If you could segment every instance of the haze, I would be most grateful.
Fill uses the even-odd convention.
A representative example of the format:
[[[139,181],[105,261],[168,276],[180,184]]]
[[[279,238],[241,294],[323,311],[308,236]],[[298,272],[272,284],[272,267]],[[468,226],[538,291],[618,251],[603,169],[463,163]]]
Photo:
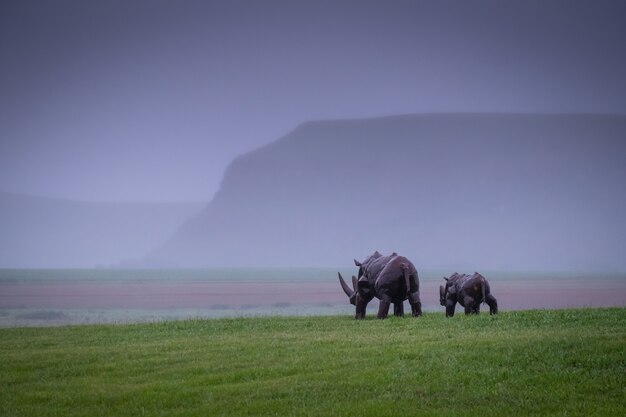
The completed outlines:
[[[471,138],[508,136],[505,124],[492,129],[491,120],[502,114],[567,115],[564,119],[520,128],[512,139],[524,170],[511,170],[503,177],[488,171],[474,183],[483,197],[513,208],[511,200],[497,200],[492,191],[507,189],[507,197],[549,208],[545,215],[503,217],[491,224],[488,216],[459,215],[455,221],[464,232],[480,230],[492,237],[505,222],[523,219],[500,245],[524,242],[508,259],[490,260],[485,248],[457,246],[455,259],[476,267],[621,270],[625,267],[624,175],[626,94],[626,4],[622,1],[189,1],[4,1],[0,3],[0,193],[0,267],[45,267],[117,265],[126,258],[141,266],[233,266],[235,257],[210,258],[205,252],[215,245],[237,251],[249,231],[242,226],[267,209],[275,221],[285,221],[280,230],[293,230],[295,199],[308,196],[290,162],[288,138],[310,135],[309,142],[292,147],[301,157],[332,155],[349,176],[318,196],[343,201],[341,220],[362,200],[347,188],[363,179],[348,173],[371,169],[346,149],[336,153],[333,147],[357,143],[363,133],[357,128],[345,137],[327,129],[316,135],[297,127],[314,120],[367,120],[404,114],[486,115],[485,124],[472,124]],[[396,250],[392,237],[374,232],[370,240],[343,240],[327,252],[310,250],[326,243],[321,232],[333,219],[322,217],[309,225],[309,237],[280,243],[291,250],[303,241],[308,252],[294,253],[289,265],[335,264],[377,249]],[[431,131],[428,123],[407,128],[394,125],[368,136],[370,150],[400,131],[395,143],[409,143],[430,168],[428,174],[449,168],[433,136],[413,136]],[[454,200],[446,183],[421,176],[418,184],[406,175],[401,181],[423,187],[413,191]],[[535,188],[546,176],[514,177],[535,163],[549,179],[550,190],[562,190],[563,201]],[[264,255],[281,246],[263,239],[273,228],[266,224],[248,244],[251,255],[260,244]],[[557,222],[542,234],[522,235],[524,221],[540,218]],[[455,229],[436,216],[429,237],[442,244]],[[331,165],[320,164],[303,180],[333,182]],[[451,116],[443,140],[468,144],[454,126],[466,126]],[[506,148],[493,151],[483,143],[476,154],[488,162],[508,155]],[[129,235],[131,217],[145,220],[139,240]],[[573,245],[569,231],[583,223],[586,241]],[[536,239],[561,251],[557,261],[535,244]],[[241,264],[278,266],[279,261],[251,257]],[[210,240],[216,223],[232,245]],[[254,194],[255,183],[272,180],[267,194]],[[446,252],[433,253],[433,266],[446,266]],[[153,210],[156,203],[177,203],[175,212]],[[381,176],[368,172],[373,181],[393,180],[393,169]],[[548,138],[540,150],[532,134]],[[577,208],[571,216],[558,217],[568,206]],[[413,214],[422,224],[428,221],[427,212]],[[455,162],[471,166],[471,161],[458,154]],[[506,181],[522,187],[517,197]],[[101,208],[115,202],[115,214]],[[416,249],[403,240],[400,246],[409,251]],[[587,167],[584,176],[571,163]],[[380,203],[368,207],[373,217]],[[584,185],[580,194],[573,176]],[[214,220],[215,211],[229,218]],[[239,189],[247,192],[227,201]],[[291,201],[281,207],[276,197]],[[245,203],[258,210],[247,214]],[[265,171],[254,171],[259,160]],[[568,151],[568,136],[576,137]],[[438,149],[436,160],[427,150]],[[457,198],[470,196],[464,188]],[[498,167],[510,168],[505,159]]]
[[[307,120],[365,117],[424,112],[559,112],[626,113],[626,4],[621,1],[294,1],[54,1],[4,1],[0,8],[0,190],[73,199],[104,201],[209,201],[218,188],[226,166],[239,154],[273,141]]]

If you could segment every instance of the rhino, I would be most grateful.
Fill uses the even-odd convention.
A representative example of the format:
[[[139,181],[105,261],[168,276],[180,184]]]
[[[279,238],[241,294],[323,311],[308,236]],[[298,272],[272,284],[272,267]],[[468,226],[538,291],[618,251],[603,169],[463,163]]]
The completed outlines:
[[[445,286],[440,286],[440,304],[446,307],[446,317],[453,317],[457,301],[465,310],[465,314],[478,314],[480,311],[480,303],[485,302],[490,308],[490,314],[497,314],[498,310],[497,300],[491,293],[489,284],[485,277],[476,272],[472,275],[455,273],[448,278],[444,277],[446,281]]]
[[[355,319],[361,319],[365,317],[367,304],[375,297],[380,300],[377,318],[384,319],[388,316],[390,304],[394,303],[394,316],[404,316],[403,302],[408,299],[412,310],[412,316],[416,317],[421,315],[422,311],[420,298],[418,273],[413,263],[406,258],[395,253],[385,256],[376,251],[361,262],[354,260],[355,265],[359,268],[358,276],[352,276],[352,289],[347,285],[340,272],[338,275],[341,287],[348,297],[351,304],[355,305],[356,309]]]

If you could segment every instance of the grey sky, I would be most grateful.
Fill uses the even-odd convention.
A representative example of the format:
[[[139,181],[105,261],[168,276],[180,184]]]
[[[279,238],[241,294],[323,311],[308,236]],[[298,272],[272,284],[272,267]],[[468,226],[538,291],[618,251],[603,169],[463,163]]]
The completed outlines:
[[[209,200],[218,187],[226,165],[237,155],[275,139],[309,119],[365,117],[400,113],[454,111],[626,113],[626,1],[322,1],[0,1],[0,190],[91,200],[160,201]]]

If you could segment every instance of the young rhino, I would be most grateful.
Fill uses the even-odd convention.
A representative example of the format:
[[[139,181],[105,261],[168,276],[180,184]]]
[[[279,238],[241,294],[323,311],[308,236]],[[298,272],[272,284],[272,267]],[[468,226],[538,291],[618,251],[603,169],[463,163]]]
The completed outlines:
[[[446,317],[452,317],[455,311],[455,307],[457,302],[465,308],[465,314],[478,314],[480,311],[480,305],[483,301],[488,304],[490,308],[490,314],[496,314],[498,310],[497,301],[490,292],[490,286],[486,279],[480,274],[476,272],[472,275],[462,274],[455,273],[448,278],[444,277],[447,282],[444,286],[440,286],[440,304],[446,307]]]

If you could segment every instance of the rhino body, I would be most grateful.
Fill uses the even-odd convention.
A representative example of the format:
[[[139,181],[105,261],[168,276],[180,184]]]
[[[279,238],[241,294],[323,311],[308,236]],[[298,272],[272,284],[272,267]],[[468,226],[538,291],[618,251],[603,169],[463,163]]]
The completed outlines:
[[[394,303],[394,315],[403,317],[404,311],[403,302],[408,299],[412,310],[412,315],[416,317],[422,314],[419,290],[419,280],[417,271],[413,263],[406,258],[395,253],[385,256],[377,251],[361,262],[354,260],[355,265],[359,268],[357,276],[352,276],[352,289],[347,285],[339,272],[340,284],[352,304],[356,306],[355,319],[361,319],[365,317],[367,304],[376,296],[380,301],[377,317],[382,320],[387,317],[391,303]]]
[[[490,308],[490,314],[496,314],[498,311],[497,301],[491,293],[491,288],[486,278],[477,272],[472,275],[455,273],[448,278],[444,277],[446,281],[445,286],[440,286],[440,304],[446,307],[446,317],[453,317],[457,301],[465,310],[465,314],[478,314],[480,311],[480,303],[485,302]]]

